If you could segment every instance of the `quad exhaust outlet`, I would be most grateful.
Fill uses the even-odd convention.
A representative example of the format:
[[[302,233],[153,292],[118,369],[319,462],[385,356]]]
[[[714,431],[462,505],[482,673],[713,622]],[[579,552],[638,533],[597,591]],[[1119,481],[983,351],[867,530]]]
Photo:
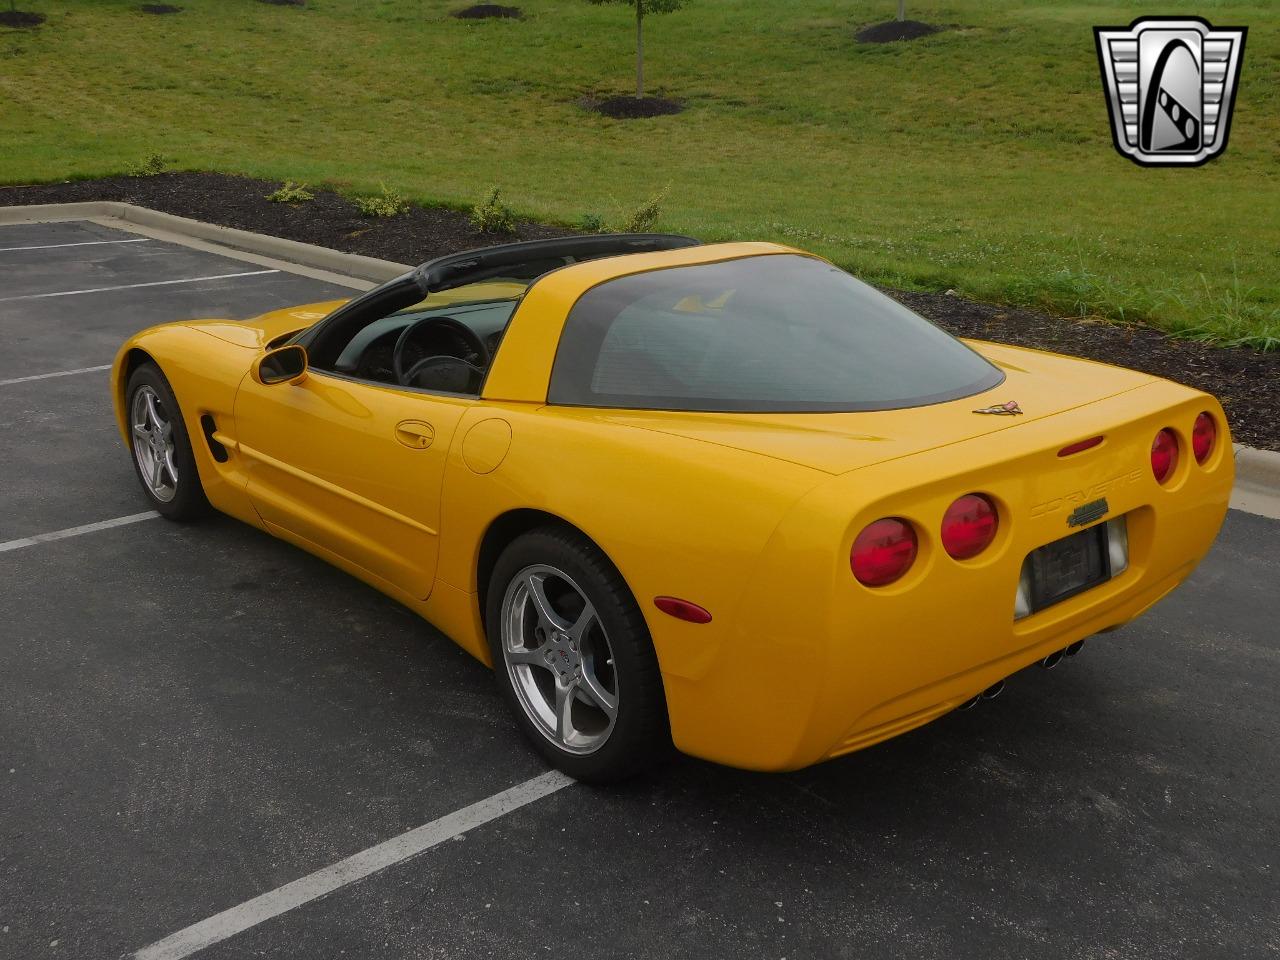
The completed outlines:
[[[1000,680],[983,691],[961,704],[957,709],[962,710],[966,710],[970,709],[982,700],[989,700],[994,699],[999,696],[1004,689],[1005,685],[1005,680]]]
[[[1084,644],[1084,640],[1079,640],[1058,651],[1056,651],[1048,655],[1038,662],[1040,667],[1044,669],[1051,669],[1061,662],[1064,657],[1074,657],[1080,652]]]
[[[1074,657],[1081,651],[1084,645],[1084,640],[1078,640],[1064,648],[1054,652],[1037,661],[1038,665],[1044,669],[1052,669],[1066,657]],[[1005,680],[1000,680],[976,695],[963,702],[955,710],[968,710],[976,706],[980,701],[995,699],[1003,692],[1005,685]]]

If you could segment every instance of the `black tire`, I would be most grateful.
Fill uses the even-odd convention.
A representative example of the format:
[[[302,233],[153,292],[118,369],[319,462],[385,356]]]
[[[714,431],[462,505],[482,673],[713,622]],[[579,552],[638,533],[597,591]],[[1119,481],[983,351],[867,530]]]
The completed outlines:
[[[489,583],[486,601],[486,631],[499,688],[520,726],[533,745],[553,766],[580,781],[601,783],[620,780],[647,771],[670,755],[672,749],[667,711],[661,676],[647,625],[628,587],[603,552],[586,538],[566,527],[551,526],[530,531],[509,544],[498,559]],[[509,588],[519,593],[513,582],[523,573],[545,565],[567,574],[593,607],[611,658],[606,670],[616,698],[616,714],[602,744],[589,753],[575,753],[554,740],[528,712],[504,653],[503,621]],[[554,673],[549,669],[538,669],[536,675],[544,675],[554,691]],[[583,700],[588,712],[595,705]],[[553,576],[551,582],[566,585]],[[560,596],[574,597],[566,590]],[[535,676],[532,666],[526,676]],[[536,646],[539,652],[549,645]]]
[[[207,514],[210,508],[201,484],[189,436],[176,398],[171,387],[158,366],[152,362],[144,362],[135,369],[128,380],[125,393],[125,411],[128,427],[128,442],[135,473],[151,507],[167,519],[178,521],[195,520]],[[173,493],[168,499],[156,492],[143,470],[136,444],[144,442],[137,437],[133,429],[135,404],[143,391],[149,391],[154,397],[161,416],[171,426],[172,458],[178,477],[172,477],[166,466],[161,473],[171,481]]]

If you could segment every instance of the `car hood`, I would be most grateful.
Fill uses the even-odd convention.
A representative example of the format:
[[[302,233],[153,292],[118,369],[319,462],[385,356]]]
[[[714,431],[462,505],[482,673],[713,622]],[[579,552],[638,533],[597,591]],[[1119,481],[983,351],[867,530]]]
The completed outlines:
[[[1157,378],[1121,368],[1039,351],[973,341],[970,345],[1006,373],[1003,384],[963,399],[919,407],[880,411],[836,413],[704,413],[676,411],[611,411],[608,418],[615,423],[730,447],[805,466],[831,474],[838,474],[1003,430],[1009,429],[1144,386]],[[973,411],[1015,400],[1023,411],[1021,415],[981,415]]]
[[[259,350],[276,338],[307,328],[347,301],[337,300],[333,301],[296,306],[267,313],[249,320],[242,321],[228,320],[205,320],[189,321],[184,324],[237,346]]]

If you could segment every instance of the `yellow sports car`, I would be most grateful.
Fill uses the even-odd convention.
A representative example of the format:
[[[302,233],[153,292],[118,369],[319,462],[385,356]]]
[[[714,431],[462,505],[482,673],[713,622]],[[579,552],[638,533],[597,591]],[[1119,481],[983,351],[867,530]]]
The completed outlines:
[[[184,521],[211,506],[325,558],[415,610],[494,671],[519,724],[551,763],[579,779],[610,780],[643,768],[670,749],[761,771],[793,769],[869,746],[996,692],[1012,672],[1078,651],[1083,639],[1132,620],[1184,580],[1210,547],[1227,509],[1234,465],[1224,412],[1212,396],[1144,374],[1027,349],[958,340],[819,257],[770,243],[709,244],[664,235],[616,235],[518,243],[439,258],[353,300],[280,310],[246,322],[211,320],[160,325],[133,336],[118,353],[111,378],[116,414],[146,496],[163,516]]]

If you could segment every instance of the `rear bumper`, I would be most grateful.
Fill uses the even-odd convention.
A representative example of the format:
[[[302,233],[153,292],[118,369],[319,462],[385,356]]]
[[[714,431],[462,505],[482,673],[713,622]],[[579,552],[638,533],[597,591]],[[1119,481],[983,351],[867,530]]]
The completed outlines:
[[[1163,381],[1096,404],[986,437],[843,475],[813,492],[780,526],[760,567],[747,585],[733,625],[700,676],[666,679],[673,735],[680,749],[711,760],[754,769],[793,769],[865,747],[926,723],[1009,675],[1082,638],[1119,626],[1142,613],[1187,577],[1212,545],[1226,512],[1233,476],[1230,441],[1220,406],[1206,395]],[[1021,620],[1014,620],[1014,598],[1023,561],[1030,551],[1073,532],[1066,520],[1076,506],[1105,497],[1109,508],[1097,524],[1124,514],[1129,529],[1129,566],[1114,578]],[[921,539],[918,559],[905,578],[885,588],[864,588],[851,577],[847,559],[852,539],[865,524],[883,515],[909,518]],[[936,542],[941,515],[956,496],[981,491],[998,502],[1001,526],[992,546],[972,561],[954,561]],[[1162,487],[1151,475],[1148,453],[1155,432],[1166,425],[1179,433],[1183,455],[1171,481]],[[1213,412],[1222,428],[1213,453],[1203,467],[1190,455],[1190,426],[1201,409]],[[1064,444],[1096,434],[1107,436],[1103,445],[1064,460],[1056,456]]]
[[[1179,585],[1196,566],[1194,562],[1185,564],[1169,576],[1147,583],[1141,577],[1137,584],[1123,584],[1124,575],[1114,584],[1106,584],[1094,590],[1105,590],[1107,586],[1121,586],[1120,594],[1098,599],[1090,596],[1080,615],[1070,622],[1038,634],[1034,642],[998,659],[984,663],[962,673],[911,691],[864,714],[824,755],[829,758],[856,751],[920,726],[960,706],[981,691],[1077,641],[1117,627],[1138,616]]]

